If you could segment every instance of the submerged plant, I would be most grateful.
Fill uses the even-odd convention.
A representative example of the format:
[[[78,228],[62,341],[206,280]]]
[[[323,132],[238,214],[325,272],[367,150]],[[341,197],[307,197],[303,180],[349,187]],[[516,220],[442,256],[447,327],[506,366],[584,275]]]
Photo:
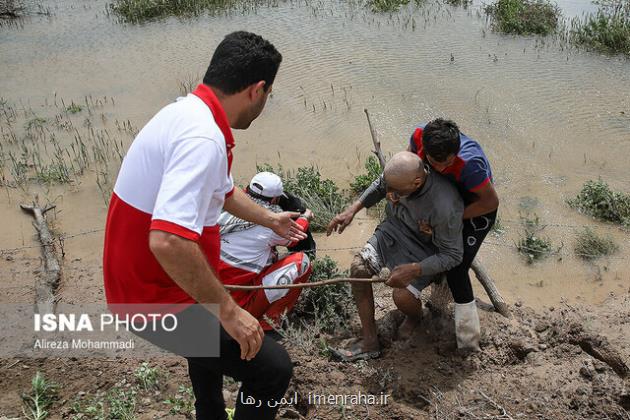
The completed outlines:
[[[619,248],[612,239],[599,236],[593,232],[590,228],[587,227],[578,234],[574,250],[577,256],[586,260],[592,260],[615,253]]]
[[[590,179],[583,185],[582,189],[575,198],[567,200],[568,205],[580,212],[591,216],[599,220],[611,222],[623,225],[627,227],[630,226],[630,194],[613,191],[602,179],[595,181]]]
[[[197,16],[205,12],[215,13],[230,10],[239,7],[243,7],[250,6],[255,4],[255,0],[115,0],[108,6],[122,21],[132,23],[141,23],[153,19],[163,18],[171,16],[177,16],[184,17]]]
[[[545,258],[553,252],[551,241],[546,237],[540,236],[539,234],[544,228],[544,226],[540,226],[540,218],[536,215],[528,215],[520,217],[524,230],[524,235],[517,245],[519,252],[527,258],[528,265],[536,261]]]
[[[552,4],[547,0],[497,0],[495,3],[485,6],[485,12],[491,17],[493,29],[501,33],[524,35],[531,34],[544,35],[548,35],[556,30],[561,12],[557,5]]]

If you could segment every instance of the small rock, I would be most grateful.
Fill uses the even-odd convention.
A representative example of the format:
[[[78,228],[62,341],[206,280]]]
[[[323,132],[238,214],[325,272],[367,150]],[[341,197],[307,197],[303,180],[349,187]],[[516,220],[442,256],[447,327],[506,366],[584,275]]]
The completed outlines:
[[[11,255],[7,255],[5,258],[6,261],[14,261],[14,257]]]
[[[147,397],[146,397],[142,399],[142,404],[146,406],[150,405],[151,403],[151,399]]]
[[[579,371],[580,375],[589,381],[593,379],[594,371],[595,370],[591,370],[589,367],[585,366],[582,366]]]
[[[533,345],[529,343],[522,339],[514,339],[510,342],[509,346],[517,358],[523,360],[528,354],[536,351]]]
[[[538,346],[540,350],[545,350],[549,347],[548,346],[547,344],[539,344],[539,346]]]

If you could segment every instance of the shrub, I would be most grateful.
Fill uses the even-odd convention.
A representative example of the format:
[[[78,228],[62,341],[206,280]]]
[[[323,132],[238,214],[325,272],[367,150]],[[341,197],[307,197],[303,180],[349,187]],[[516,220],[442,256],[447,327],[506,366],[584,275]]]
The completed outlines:
[[[625,3],[621,0],[612,0],[603,4],[596,13],[589,14],[582,18],[574,18],[571,23],[571,28],[570,35],[572,43],[608,53],[622,53],[630,56],[630,2],[626,1]]]
[[[612,191],[606,182],[600,179],[596,181],[590,179],[584,184],[579,194],[574,198],[567,201],[570,206],[580,212],[591,216],[599,220],[612,222],[626,226],[630,226],[630,195],[619,192]]]
[[[583,231],[578,234],[577,241],[574,249],[577,256],[586,260],[592,260],[615,253],[619,248],[612,239],[599,236],[593,232],[590,228],[586,227]]]
[[[311,230],[315,232],[320,232],[325,230],[330,220],[337,214],[344,210],[349,200],[338,188],[332,180],[322,178],[319,170],[314,167],[300,167],[294,172],[286,172],[280,167],[276,170],[270,165],[265,164],[261,165],[257,165],[257,171],[267,171],[275,173],[282,178],[285,190],[299,197],[303,200],[306,207],[312,210],[315,216],[311,223]]]
[[[547,0],[497,0],[496,2],[485,7],[485,12],[491,17],[494,30],[504,33],[524,35],[529,34],[547,35],[555,31],[557,27],[560,14],[560,10],[557,6],[552,4]]]
[[[205,12],[214,13],[232,9],[240,5],[246,5],[249,0],[140,0],[115,0],[108,6],[122,21],[132,23],[141,23],[149,20],[163,18],[171,16],[186,17],[197,16]]]
[[[354,312],[355,307],[350,288],[347,283],[339,283],[315,288],[305,288],[302,292],[295,308],[295,314],[305,316],[316,320],[325,331],[331,331],[345,323],[351,316]],[[348,273],[339,270],[337,263],[328,256],[313,261],[313,271],[311,277],[311,281],[318,281],[343,276]]]
[[[364,165],[366,173],[356,176],[354,180],[350,185],[351,190],[356,193],[360,194],[372,184],[382,173],[382,169],[379,162],[377,158],[373,156],[369,156]]]

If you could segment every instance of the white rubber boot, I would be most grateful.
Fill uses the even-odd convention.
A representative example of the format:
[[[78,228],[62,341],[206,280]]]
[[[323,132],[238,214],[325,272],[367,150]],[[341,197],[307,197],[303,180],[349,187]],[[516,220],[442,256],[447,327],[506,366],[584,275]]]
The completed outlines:
[[[480,330],[480,326],[476,303],[474,299],[473,301],[465,304],[461,304],[455,303],[455,325],[457,344],[458,349],[479,351]]]

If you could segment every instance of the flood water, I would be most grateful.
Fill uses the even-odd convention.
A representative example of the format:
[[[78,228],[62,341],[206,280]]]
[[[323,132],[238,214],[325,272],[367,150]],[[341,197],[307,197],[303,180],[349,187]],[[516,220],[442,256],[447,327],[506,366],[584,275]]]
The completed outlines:
[[[284,59],[265,113],[246,131],[236,132],[234,179],[243,184],[255,171],[255,163],[281,163],[286,169],[315,163],[324,175],[345,186],[359,173],[372,145],[363,109],[368,108],[387,154],[404,149],[415,123],[445,116],[456,121],[464,133],[480,141],[491,161],[501,201],[501,216],[505,233],[489,237],[480,257],[510,300],[520,299],[533,306],[558,303],[562,298],[601,302],[610,292],[626,293],[630,285],[630,241],[627,234],[613,227],[596,223],[568,208],[564,200],[575,195],[586,180],[601,177],[615,189],[630,192],[630,60],[574,50],[548,38],[502,36],[492,33],[477,1],[466,9],[430,3],[408,5],[395,14],[375,14],[353,1],[287,1],[221,16],[205,16],[183,20],[172,18],[136,25],[122,24],[106,13],[106,2],[99,0],[43,2],[53,15],[28,18],[18,26],[0,26],[0,96],[17,107],[28,108],[45,115],[54,97],[78,101],[88,95],[114,97],[116,105],[106,109],[108,119],[128,120],[139,128],[158,110],[178,96],[180,82],[200,79],[217,44],[227,32],[244,29],[259,33],[276,45]],[[106,208],[91,174],[78,185],[37,191],[58,203],[57,229],[68,234],[103,227]],[[544,231],[560,249],[560,255],[528,267],[513,247],[520,235],[519,214],[525,206],[538,214],[547,227]],[[17,203],[32,192],[7,188],[1,199],[0,249],[34,244],[31,221],[17,209]],[[571,257],[575,234],[584,224],[613,237],[622,248],[619,253],[592,266]],[[67,240],[66,254],[97,264],[93,281],[98,284],[102,232]],[[361,246],[374,226],[363,218],[344,236],[319,240],[324,249]],[[564,0],[558,3],[568,17],[596,9],[586,1]],[[328,251],[346,265],[352,250]],[[126,147],[132,138],[123,137]]]

